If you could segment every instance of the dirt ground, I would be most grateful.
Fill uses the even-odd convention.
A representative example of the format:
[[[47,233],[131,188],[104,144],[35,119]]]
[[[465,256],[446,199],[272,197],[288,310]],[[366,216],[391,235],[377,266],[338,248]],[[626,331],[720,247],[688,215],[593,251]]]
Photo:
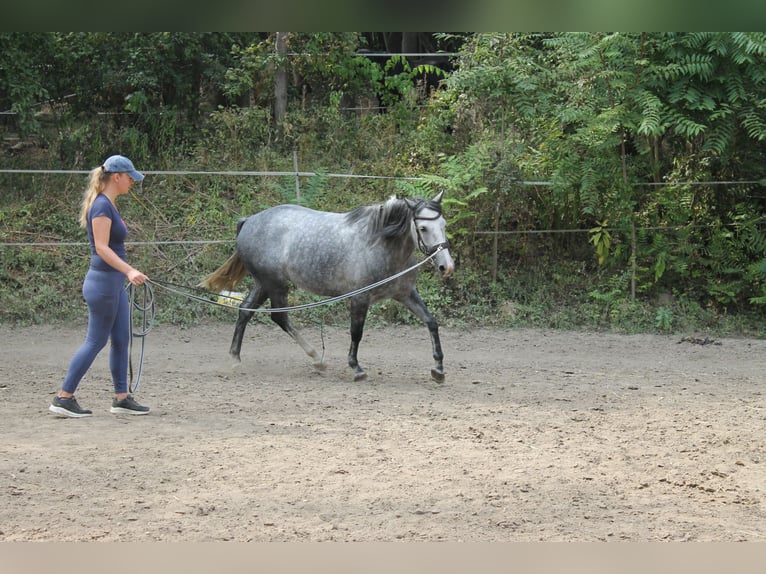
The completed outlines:
[[[355,384],[345,359],[349,341],[346,329],[303,329],[304,336],[321,349],[323,336],[328,370],[318,374],[300,348],[276,327],[262,321],[247,329],[240,368],[233,370],[227,354],[233,323],[183,329],[157,325],[147,339],[143,381],[136,397],[153,409],[145,418],[111,414],[107,354],[104,350],[77,392],[80,404],[95,411],[92,418],[63,420],[46,409],[83,334],[85,326],[17,328],[0,326],[0,411],[3,439],[0,448],[0,540],[144,541],[766,541],[766,397],[766,341],[749,339],[684,340],[679,336],[630,336],[533,330],[441,329],[447,379],[443,385],[430,381],[430,345],[425,327],[368,328],[359,355],[370,379]]]

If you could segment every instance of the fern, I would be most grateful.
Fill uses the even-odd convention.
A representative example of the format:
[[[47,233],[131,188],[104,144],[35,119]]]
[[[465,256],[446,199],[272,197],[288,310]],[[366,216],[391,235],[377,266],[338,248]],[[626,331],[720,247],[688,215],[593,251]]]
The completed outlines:
[[[660,98],[647,90],[640,90],[636,97],[638,103],[640,107],[641,119],[636,133],[644,135],[661,135],[664,131],[662,120],[664,110],[664,106]]]
[[[674,110],[669,113],[669,119],[674,125],[674,132],[688,138],[693,138],[699,135],[705,131],[706,126],[687,117],[680,112],[675,110]]]
[[[713,60],[712,56],[705,54],[690,54],[685,57],[680,65],[683,74],[692,77],[698,77],[704,81],[707,81],[711,79],[714,69]]]
[[[763,141],[766,137],[766,123],[755,107],[749,106],[741,111],[741,121],[747,132],[749,137],[758,141]]]
[[[727,81],[724,87],[728,101],[733,104],[735,104],[747,98],[747,94],[743,79],[739,74],[731,77],[729,81]]]
[[[735,118],[731,114],[725,117],[719,118],[719,121],[715,122],[707,134],[707,136],[702,148],[705,151],[712,151],[719,154],[724,153],[726,149],[733,145],[736,135],[737,126]]]
[[[738,52],[733,55],[733,61],[739,65],[746,63],[750,63],[754,61],[754,56],[762,56],[766,54],[766,41],[762,34],[736,32],[731,34],[732,41],[738,49]]]
[[[741,245],[745,248],[746,252],[755,256],[762,256],[766,255],[766,234],[762,230],[758,229],[754,222],[747,222],[746,226],[742,229],[741,236]]]

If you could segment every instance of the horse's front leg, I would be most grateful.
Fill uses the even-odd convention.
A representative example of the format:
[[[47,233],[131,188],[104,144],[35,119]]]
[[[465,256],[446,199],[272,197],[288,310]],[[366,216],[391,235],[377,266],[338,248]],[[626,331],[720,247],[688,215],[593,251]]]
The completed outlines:
[[[352,298],[350,306],[350,330],[351,342],[348,357],[348,363],[351,368],[355,369],[354,382],[365,380],[367,376],[366,372],[362,369],[358,362],[358,348],[362,337],[367,314],[369,307],[369,299],[365,297],[360,298]]]
[[[431,376],[437,382],[442,383],[445,379],[445,375],[443,365],[443,355],[438,330],[438,323],[434,317],[429,311],[415,288],[404,298],[399,301],[426,324],[431,338],[433,355],[435,366],[431,370]]]
[[[240,356],[240,352],[244,334],[247,325],[254,314],[254,311],[248,311],[243,309],[254,309],[262,305],[266,297],[260,285],[256,283],[240,306],[238,317],[229,352],[232,358],[238,363],[241,361]]]

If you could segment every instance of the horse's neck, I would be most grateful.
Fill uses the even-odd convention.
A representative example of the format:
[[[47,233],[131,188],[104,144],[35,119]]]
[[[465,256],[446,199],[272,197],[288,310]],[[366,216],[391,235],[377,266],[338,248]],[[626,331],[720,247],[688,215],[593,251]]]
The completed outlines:
[[[412,257],[417,245],[415,230],[411,222],[409,231],[395,240],[391,240],[389,247],[390,259],[392,266],[398,269],[402,268],[408,264]]]
[[[386,210],[391,209],[397,210],[403,207],[399,205],[383,204],[376,207],[367,208],[366,212],[358,212],[354,215],[365,213],[366,218],[361,217],[355,220],[360,226],[360,232],[372,233],[372,248],[380,250],[381,257],[388,262],[389,269],[398,270],[404,267],[410,260],[417,245],[417,238],[413,218],[407,217],[410,208],[400,212],[406,220],[387,219],[392,215]]]

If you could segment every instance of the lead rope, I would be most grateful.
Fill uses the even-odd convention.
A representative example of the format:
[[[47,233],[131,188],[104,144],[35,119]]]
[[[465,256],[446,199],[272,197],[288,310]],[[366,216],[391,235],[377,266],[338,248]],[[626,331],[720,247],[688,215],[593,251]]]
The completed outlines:
[[[130,302],[130,313],[131,335],[129,349],[129,392],[136,392],[140,386],[143,367],[146,337],[152,328],[155,315],[155,301],[154,292],[151,285],[155,285],[167,291],[184,297],[211,305],[245,311],[274,313],[307,309],[330,304],[372,290],[398,278],[414,270],[434,258],[438,252],[447,247],[446,242],[433,247],[433,251],[427,254],[426,258],[410,267],[391,276],[367,286],[342,295],[316,302],[296,306],[280,308],[244,308],[211,300],[207,298],[176,289],[174,287],[191,288],[163,281],[147,279],[143,286],[143,304],[139,303],[136,299],[136,287],[130,283],[128,287]],[[136,336],[141,339],[141,346],[137,373],[134,381],[132,354],[133,340]],[[137,332],[134,328],[134,314],[137,310],[141,315],[141,330]],[[323,357],[325,349],[323,327],[322,323],[322,355]],[[196,289],[209,295],[219,295],[200,290]]]
[[[143,368],[146,337],[152,328],[155,316],[154,292],[147,281],[142,285],[143,289],[142,303],[136,299],[136,286],[130,284],[128,288],[129,292],[130,306],[130,317],[131,335],[129,347],[129,389],[130,393],[137,392],[140,386]],[[137,372],[134,380],[132,355],[133,339],[136,337],[140,338],[141,342],[139,360]],[[137,310],[140,314],[140,330],[136,331],[134,325],[134,314]]]
[[[192,294],[176,288],[189,290],[190,287],[159,280],[148,279],[147,282],[157,286],[169,292],[200,302],[210,305],[250,312],[275,313],[302,310],[326,305],[346,299],[374,289],[394,280],[416,269],[434,258],[439,252],[447,247],[446,242],[432,248],[433,252],[421,261],[393,275],[369,285],[344,294],[319,301],[301,305],[277,308],[247,308],[211,300],[206,297]],[[208,296],[219,296],[220,294],[207,292],[201,289],[195,289]]]

